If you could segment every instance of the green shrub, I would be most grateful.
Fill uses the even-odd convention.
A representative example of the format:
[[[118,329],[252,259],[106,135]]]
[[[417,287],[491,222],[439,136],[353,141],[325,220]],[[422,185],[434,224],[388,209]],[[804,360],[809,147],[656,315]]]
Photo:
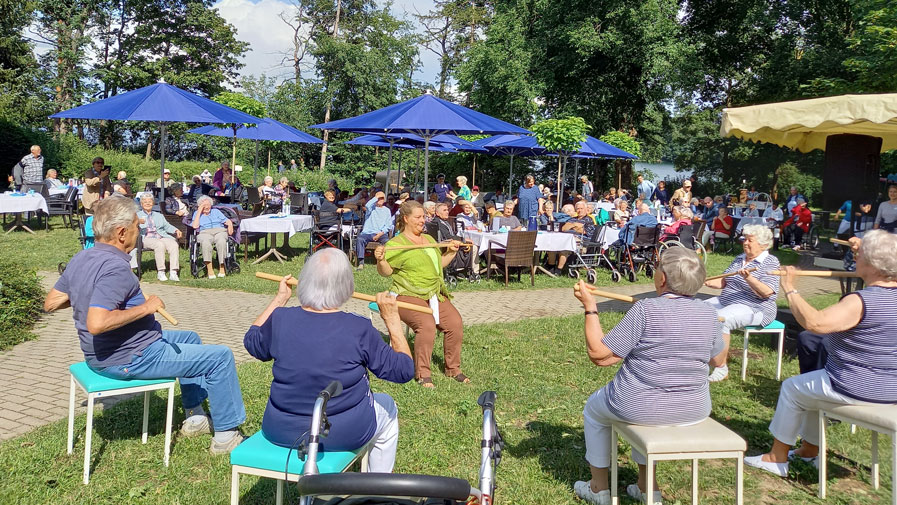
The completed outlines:
[[[0,350],[4,350],[22,342],[36,338],[30,331],[41,312],[44,294],[35,270],[28,270],[19,265],[7,259],[0,259]]]
[[[322,191],[327,190],[329,179],[336,179],[339,189],[350,191],[355,187],[355,179],[326,171],[312,170],[287,170],[285,173],[286,177],[298,187],[306,187],[309,192]]]

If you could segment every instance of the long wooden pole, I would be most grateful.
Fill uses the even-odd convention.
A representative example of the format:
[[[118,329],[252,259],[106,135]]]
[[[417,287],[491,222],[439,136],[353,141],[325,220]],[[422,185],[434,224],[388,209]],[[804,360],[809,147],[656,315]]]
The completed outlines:
[[[600,290],[594,288],[590,288],[589,290],[591,294],[602,297],[625,302],[631,303],[635,303],[637,300],[633,297]],[[719,317],[719,321],[724,321],[725,318]],[[578,284],[574,285],[574,289],[578,289]]]
[[[834,244],[843,245],[848,247],[852,246],[852,243],[848,241],[835,238],[830,238],[829,241]]]
[[[860,276],[855,272],[839,271],[802,270],[795,271],[795,276],[818,277],[827,277],[850,278],[855,278]],[[786,271],[782,270],[774,270],[767,272],[769,274],[782,276],[786,275]]]
[[[404,302],[398,301],[397,306],[405,309],[427,314],[431,314],[434,312],[430,308]],[[262,279],[279,282],[284,278],[281,276],[256,271],[255,276]],[[353,292],[352,297],[361,300],[371,302],[376,302],[376,297],[375,296],[363,293]],[[298,280],[294,278],[287,281],[289,285],[294,286],[298,285]]]
[[[453,244],[447,243],[438,243],[434,244],[420,244],[400,245],[384,247],[386,251],[399,250],[411,250],[415,249],[436,248],[448,248]],[[472,245],[467,243],[463,243],[459,246],[468,248]]]
[[[172,325],[177,326],[178,324],[178,320],[176,319],[169,313],[163,308],[162,309],[161,307],[157,309],[157,313],[158,313],[164,318],[169,321]]]
[[[733,276],[740,274],[737,271],[735,272],[727,273],[709,277],[705,278],[705,282],[707,281],[730,277]],[[758,270],[757,266],[746,270],[748,272],[752,272]]]

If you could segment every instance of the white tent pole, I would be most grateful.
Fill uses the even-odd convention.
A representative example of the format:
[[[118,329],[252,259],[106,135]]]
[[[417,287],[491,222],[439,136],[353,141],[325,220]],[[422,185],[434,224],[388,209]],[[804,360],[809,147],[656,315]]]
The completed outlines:
[[[428,180],[429,158],[429,146],[431,135],[427,135],[423,137],[425,138],[424,151],[425,149],[424,156],[425,161],[424,168],[424,188],[425,202],[429,193],[427,193],[428,187]]]
[[[160,133],[161,137],[160,150],[161,167],[160,172],[160,180],[161,184],[160,193],[160,210],[164,204],[165,194],[165,182],[164,178],[165,162],[167,138],[167,128],[165,122],[160,122]]]
[[[389,194],[390,192],[390,174],[391,170],[392,158],[393,147],[395,140],[389,136],[388,165],[386,175],[386,181],[385,185],[386,193]]]

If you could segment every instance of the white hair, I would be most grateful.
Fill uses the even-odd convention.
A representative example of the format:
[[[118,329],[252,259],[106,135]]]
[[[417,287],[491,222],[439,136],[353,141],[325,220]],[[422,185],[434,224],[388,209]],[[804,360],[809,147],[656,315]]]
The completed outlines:
[[[436,207],[436,203],[428,200],[422,204],[425,209],[435,208]]]
[[[466,185],[468,180],[466,177],[467,176],[459,175],[456,180],[462,185]]]
[[[147,192],[143,192],[142,194],[141,192],[140,198],[139,198],[141,202],[145,200],[150,200],[154,201],[154,197],[152,193]]]
[[[207,195],[202,195],[197,199],[196,204],[197,208],[201,206],[207,201],[211,202],[209,203],[214,203],[213,199]]]
[[[692,219],[694,216],[694,214],[690,208],[684,205],[681,205],[676,207],[680,215],[680,218],[685,219]]]
[[[133,200],[117,193],[100,200],[94,204],[94,218],[92,223],[95,235],[100,241],[111,239],[119,228],[128,228],[133,224],[136,218],[137,206]]]
[[[264,178],[264,182],[272,181],[271,182],[273,183],[273,179],[274,180],[272,176],[267,176]]]
[[[308,259],[299,275],[299,281],[297,293],[299,301],[302,306],[317,310],[336,309],[348,301],[354,291],[354,278],[352,268],[345,253],[335,248],[326,248],[315,253]]]
[[[771,231],[767,226],[763,225],[752,224],[744,226],[742,233],[745,236],[753,236],[759,245],[765,250],[771,246],[773,242],[773,236]]]
[[[665,250],[661,256],[658,268],[666,277],[666,284],[670,291],[676,294],[691,296],[695,295],[702,287],[706,277],[706,271],[704,263],[693,249],[682,247],[670,247]]]
[[[897,235],[888,232],[884,230],[873,230],[865,233],[860,247],[861,257],[883,276],[889,280],[897,280]]]

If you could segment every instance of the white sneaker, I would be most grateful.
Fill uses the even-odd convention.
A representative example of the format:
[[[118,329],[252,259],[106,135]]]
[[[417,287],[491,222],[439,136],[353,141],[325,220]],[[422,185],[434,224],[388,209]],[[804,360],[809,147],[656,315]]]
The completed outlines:
[[[629,484],[626,489],[628,495],[635,499],[641,501],[639,502],[645,503],[645,493],[641,491],[637,484]],[[652,505],[662,505],[662,495],[661,491],[653,491],[654,499]]]
[[[215,279],[217,278],[215,274],[213,273],[211,274],[209,274],[208,277],[210,279]]]
[[[160,281],[164,282],[168,280],[164,272],[162,271],[158,271],[157,274],[157,279]]]
[[[177,282],[180,280],[178,275],[178,271],[174,270],[173,270],[169,272],[169,280]]]
[[[574,485],[574,491],[577,496],[584,501],[593,505],[610,505],[611,501],[610,490],[603,490],[596,493],[591,490],[589,481],[577,481]]]
[[[762,455],[755,456],[749,456],[744,458],[744,463],[749,466],[764,470],[780,477],[787,477],[789,468],[789,463],[781,463],[767,462],[762,460]]]
[[[710,375],[708,379],[711,382],[718,382],[723,380],[727,378],[728,374],[728,367],[724,365],[724,366],[720,367],[716,367]]]
[[[216,277],[223,278],[227,275],[223,272],[219,272]]]

